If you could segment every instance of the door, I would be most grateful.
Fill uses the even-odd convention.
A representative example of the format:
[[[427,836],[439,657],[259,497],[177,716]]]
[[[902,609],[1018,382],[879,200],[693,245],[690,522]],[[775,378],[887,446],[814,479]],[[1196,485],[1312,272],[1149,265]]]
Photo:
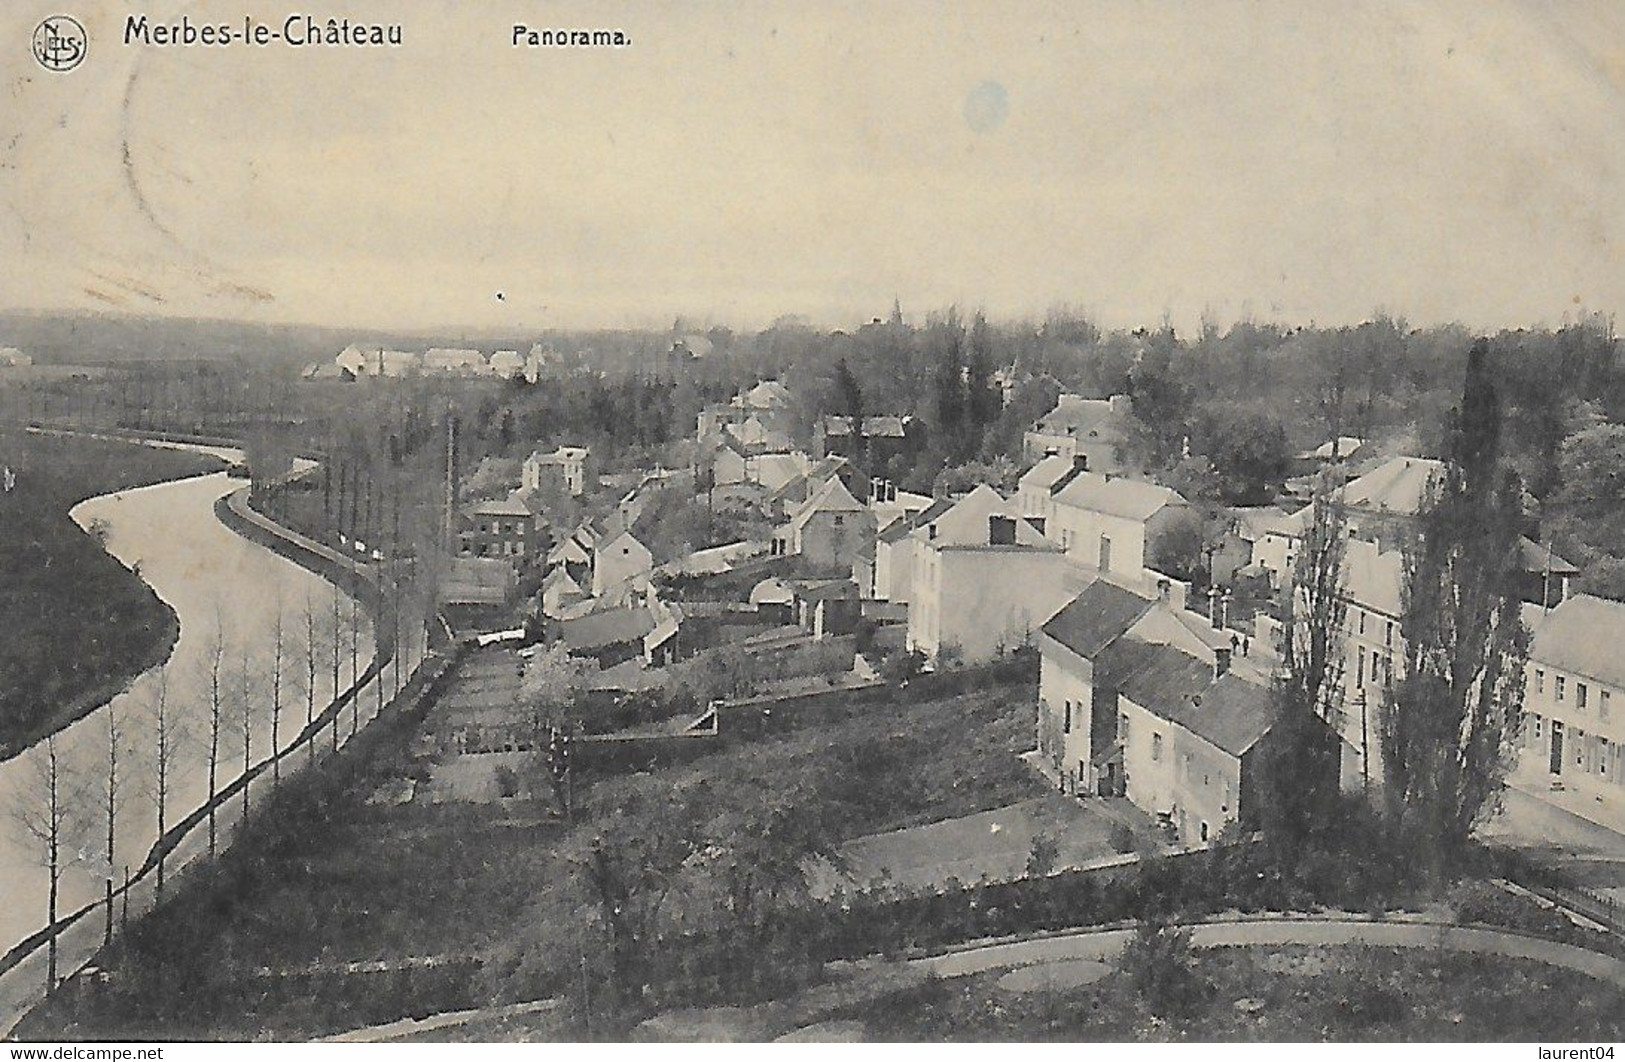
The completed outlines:
[[[1098,562],[1098,568],[1102,571],[1111,571],[1111,539],[1102,534],[1099,539]]]
[[[1551,741],[1549,770],[1552,775],[1561,775],[1563,762],[1563,722],[1554,719],[1551,723]]]

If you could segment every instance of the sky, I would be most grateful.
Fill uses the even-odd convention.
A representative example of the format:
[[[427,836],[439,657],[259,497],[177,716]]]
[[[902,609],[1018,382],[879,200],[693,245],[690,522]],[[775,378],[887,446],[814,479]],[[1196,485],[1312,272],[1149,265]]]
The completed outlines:
[[[86,309],[374,328],[526,330],[669,325],[675,316],[753,329],[789,314],[823,327],[846,327],[902,305],[910,317],[953,304],[1007,320],[1070,304],[1110,327],[1246,318],[1337,325],[1389,311],[1418,324],[1455,320],[1479,329],[1555,323],[1587,311],[1625,311],[1625,3],[1333,2],[663,3],[215,2],[8,0],[0,11],[0,309]],[[293,10],[402,24],[401,49],[124,46],[124,18],[238,24],[247,15],[276,26]],[[27,46],[41,16],[70,12],[89,30],[88,57],[66,74],[39,68]],[[565,51],[512,46],[514,22],[625,31],[630,47]]]

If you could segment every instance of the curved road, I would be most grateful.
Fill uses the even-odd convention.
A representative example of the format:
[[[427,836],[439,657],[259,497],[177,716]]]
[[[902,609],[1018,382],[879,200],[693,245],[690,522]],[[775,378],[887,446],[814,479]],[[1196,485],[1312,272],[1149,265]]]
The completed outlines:
[[[1528,959],[1585,973],[1625,989],[1625,960],[1572,945],[1487,928],[1415,921],[1378,921],[1347,918],[1282,918],[1189,923],[1194,947],[1257,946],[1346,946],[1415,947]],[[1030,939],[974,945],[935,956],[913,960],[943,978],[1031,964],[1080,959],[1114,961],[1136,933],[1132,928],[1080,931]]]
[[[289,744],[304,724],[303,648],[306,608],[320,616],[318,641],[331,640],[336,596],[345,646],[341,656],[340,684],[351,682],[349,639],[351,600],[319,577],[226,529],[214,516],[215,501],[243,482],[220,473],[95,497],[75,507],[70,515],[83,527],[104,521],[108,551],[133,568],[179,616],[180,635],[168,664],[144,673],[113,701],[57,733],[59,754],[89,791],[62,878],[59,917],[103,896],[105,880],[139,866],[156,837],[155,805],[149,791],[153,750],[151,712],[162,672],[170,712],[184,732],[170,796],[168,822],[173,826],[207,799],[208,665],[217,641],[223,648],[226,699],[240,703],[245,658],[252,682],[264,683],[279,610],[290,647],[284,664],[288,685],[279,742]],[[38,859],[38,845],[27,844],[15,828],[0,830],[0,953],[46,925],[48,878]],[[126,747],[121,756],[122,798],[114,862],[110,868],[105,855],[105,821],[94,793],[106,777],[108,713],[119,719]],[[0,1031],[10,1027],[21,1008],[44,987],[44,947],[0,980]],[[32,752],[0,764],[0,809],[16,809],[34,784]],[[59,972],[68,973],[101,943],[102,915],[97,912],[65,935]],[[242,774],[241,709],[233,704],[228,714],[233,723],[223,738],[218,784],[222,789]],[[250,713],[253,760],[260,761],[270,752],[268,696],[261,690]],[[316,682],[318,710],[332,698],[332,653],[326,645]],[[359,668],[370,661],[371,633],[365,611],[359,611]],[[132,890],[131,913],[150,903],[150,888]],[[182,863],[203,846],[191,838],[171,858]],[[223,836],[238,811],[235,803],[219,817]],[[376,698],[368,690],[358,699],[364,717]]]

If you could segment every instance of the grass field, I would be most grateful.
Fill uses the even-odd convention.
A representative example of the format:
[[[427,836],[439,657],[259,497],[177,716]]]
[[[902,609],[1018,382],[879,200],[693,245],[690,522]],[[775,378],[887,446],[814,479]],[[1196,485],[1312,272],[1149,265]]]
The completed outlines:
[[[1002,971],[934,981],[846,1016],[862,1022],[865,1038],[892,1041],[1486,1041],[1611,1042],[1625,1034],[1625,996],[1615,987],[1578,973],[1527,960],[1368,947],[1229,948],[1197,952],[1197,973],[1210,984],[1205,1002],[1186,1018],[1154,1019],[1124,974],[1117,971],[1090,985],[1047,988],[1035,977],[1021,985]]]
[[[0,430],[0,464],[14,470],[14,489],[0,492],[0,631],[0,749],[12,752],[96,707],[119,690],[126,681],[162,658],[175,634],[173,613],[145,585],[69,518],[68,511],[78,502],[96,495],[220,469],[219,461],[191,454],[107,441],[30,435]]]

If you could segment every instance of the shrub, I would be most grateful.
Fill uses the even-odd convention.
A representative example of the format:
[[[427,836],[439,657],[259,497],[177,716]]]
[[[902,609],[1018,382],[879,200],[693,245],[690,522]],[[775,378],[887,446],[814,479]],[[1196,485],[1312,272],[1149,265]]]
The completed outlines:
[[[1040,832],[1033,835],[1025,873],[1030,878],[1039,878],[1046,877],[1054,871],[1059,854],[1057,841],[1047,833]]]
[[[1135,936],[1123,953],[1121,968],[1150,1011],[1158,1017],[1172,1017],[1191,1014],[1211,993],[1211,985],[1196,971],[1190,930],[1146,920],[1138,928]]]
[[[497,765],[494,772],[499,794],[502,798],[511,798],[518,795],[520,782],[518,774],[512,766],[505,764]]]
[[[1110,829],[1108,839],[1109,843],[1113,850],[1121,854],[1129,854],[1135,851],[1137,847],[1136,837],[1132,829],[1124,823],[1115,822]]]

